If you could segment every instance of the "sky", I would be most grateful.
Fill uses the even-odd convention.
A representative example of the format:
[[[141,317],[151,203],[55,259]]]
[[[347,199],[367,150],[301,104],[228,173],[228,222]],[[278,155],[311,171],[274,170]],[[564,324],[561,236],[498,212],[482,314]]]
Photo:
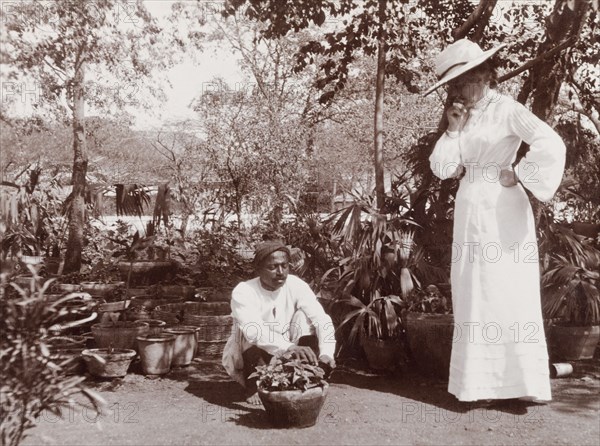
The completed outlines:
[[[223,78],[230,85],[243,82],[244,77],[238,63],[238,59],[226,43],[212,41],[203,45],[203,51],[185,55],[183,62],[173,67],[167,74],[171,87],[163,86],[167,99],[148,110],[131,107],[127,111],[135,117],[134,129],[147,130],[158,129],[164,124],[180,120],[193,119],[195,115],[190,107],[190,103],[202,93],[203,89],[214,88],[211,80],[217,77]],[[32,104],[45,93],[36,80],[23,75],[17,81],[7,80],[8,69],[0,63],[0,79],[3,105],[9,105],[11,113],[20,116],[29,115],[34,112]],[[170,12],[174,0],[144,0],[146,6],[152,15],[162,24],[166,24],[166,17]],[[199,3],[195,0],[189,0],[192,5],[201,5],[209,23],[211,17],[223,3],[219,1]],[[135,85],[120,86],[123,94],[135,91]],[[86,104],[86,114],[92,116],[99,113],[91,106]],[[87,73],[87,79],[93,87],[93,73]],[[7,14],[11,11],[5,8],[1,11]],[[2,7],[6,5],[0,0]],[[115,86],[120,84],[115,80]]]
[[[243,82],[244,77],[238,64],[238,59],[225,43],[207,43],[203,52],[198,54],[195,61],[189,58],[169,71],[168,75],[172,88],[164,88],[168,99],[160,108],[154,112],[155,116],[150,116],[146,111],[132,111],[137,118],[135,129],[149,129],[156,128],[163,123],[194,118],[194,114],[190,107],[190,102],[200,94],[204,89],[213,88],[212,79],[219,76],[232,85],[238,82]],[[144,0],[148,10],[160,21],[165,20],[165,16],[169,14],[171,6],[174,2],[169,0]],[[219,6],[222,2],[205,2],[204,10],[208,19],[215,11],[215,7]],[[193,0],[194,5],[197,0]]]

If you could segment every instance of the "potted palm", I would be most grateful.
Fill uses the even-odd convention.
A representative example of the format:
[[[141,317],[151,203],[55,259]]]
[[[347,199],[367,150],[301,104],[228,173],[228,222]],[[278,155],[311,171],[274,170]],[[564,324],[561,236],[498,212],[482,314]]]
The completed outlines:
[[[400,313],[403,303],[399,296],[394,295],[380,296],[376,293],[374,298],[366,305],[354,296],[348,295],[342,302],[353,308],[339,326],[338,331],[352,322],[352,326],[348,340],[351,344],[358,338],[367,358],[370,367],[376,370],[393,370],[401,359],[403,350],[401,340],[402,325],[400,317]]]
[[[549,327],[549,341],[551,353],[559,359],[575,360],[592,358],[600,337],[600,293],[599,288],[600,252],[592,239],[587,239],[568,230],[564,230],[562,235],[563,247],[567,246],[567,250],[557,249],[549,255],[548,264],[542,278],[543,310],[546,318],[557,318],[558,322]]]
[[[274,356],[268,365],[258,366],[250,378],[257,378],[258,395],[272,424],[277,427],[295,427],[299,428],[313,426],[316,422],[327,395],[329,386],[325,378],[325,371],[319,367],[297,359],[293,359],[289,353],[279,356]]]
[[[411,270],[414,232],[408,228],[413,222],[394,213],[387,214],[379,213],[366,198],[332,215],[336,220],[331,233],[339,238],[339,243],[345,255],[339,262],[338,266],[328,271],[322,280],[326,280],[331,276],[337,276],[337,284],[334,290],[334,307],[342,308],[341,322],[337,330],[342,340],[342,348],[350,347],[358,342],[365,354],[371,368],[380,370],[393,369],[403,357],[403,330],[400,312],[404,305],[403,298],[409,295],[417,281]]]

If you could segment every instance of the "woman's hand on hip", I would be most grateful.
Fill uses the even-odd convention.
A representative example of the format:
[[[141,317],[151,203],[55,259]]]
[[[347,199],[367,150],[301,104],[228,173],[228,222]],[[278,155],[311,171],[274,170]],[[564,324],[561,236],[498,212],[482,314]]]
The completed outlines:
[[[511,187],[517,185],[518,181],[516,174],[513,169],[502,169],[500,173],[500,176],[499,181],[502,186],[507,187]]]

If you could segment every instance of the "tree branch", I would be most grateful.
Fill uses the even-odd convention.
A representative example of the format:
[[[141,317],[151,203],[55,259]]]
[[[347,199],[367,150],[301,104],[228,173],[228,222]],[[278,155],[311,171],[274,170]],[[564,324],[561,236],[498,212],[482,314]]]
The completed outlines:
[[[498,79],[498,83],[501,83],[511,78],[516,76],[524,71],[528,70],[542,61],[550,57],[576,42],[577,38],[574,36],[561,43],[552,49],[544,53],[529,61],[520,67],[502,76]]]
[[[481,0],[475,9],[462,25],[458,28],[452,31],[452,35],[455,40],[458,40],[466,37],[469,32],[479,21],[483,16],[489,18],[497,0]],[[488,9],[491,4],[491,9],[488,15]],[[483,32],[483,29],[480,31]]]
[[[481,38],[483,37],[483,33],[489,22],[489,18],[490,18],[498,0],[489,0],[480,18],[478,21],[476,29],[471,39],[475,42],[480,42]]]

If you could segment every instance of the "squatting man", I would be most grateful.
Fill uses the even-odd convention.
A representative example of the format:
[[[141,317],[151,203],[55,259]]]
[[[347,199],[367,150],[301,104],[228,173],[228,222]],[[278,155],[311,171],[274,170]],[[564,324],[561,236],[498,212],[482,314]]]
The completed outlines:
[[[258,277],[238,284],[232,292],[231,306],[234,323],[234,328],[223,352],[223,365],[230,376],[246,388],[248,395],[247,401],[254,404],[260,404],[256,390],[256,378],[249,379],[249,375],[254,372],[256,366],[267,364],[273,356],[289,352],[298,359],[321,365],[327,372],[335,367],[334,355],[335,347],[334,327],[331,319],[326,313],[308,284],[296,276],[289,274],[291,253],[284,243],[277,241],[267,241],[258,245],[255,252],[254,263]]]

